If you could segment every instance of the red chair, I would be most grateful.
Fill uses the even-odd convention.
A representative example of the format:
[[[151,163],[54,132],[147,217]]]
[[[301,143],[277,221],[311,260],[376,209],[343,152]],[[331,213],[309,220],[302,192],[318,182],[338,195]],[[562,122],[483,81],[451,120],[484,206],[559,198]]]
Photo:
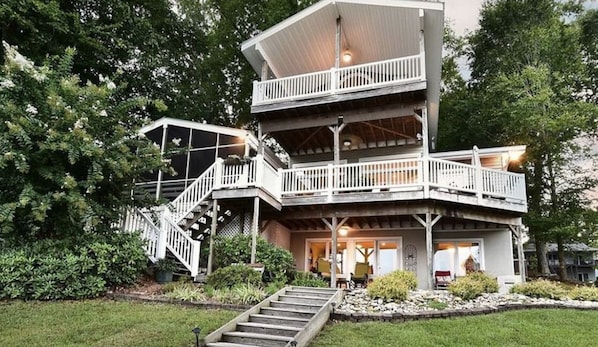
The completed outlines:
[[[450,271],[438,270],[439,271],[435,271],[434,275],[435,281],[435,289],[439,289],[443,288],[446,289],[451,282],[452,280],[451,273]]]

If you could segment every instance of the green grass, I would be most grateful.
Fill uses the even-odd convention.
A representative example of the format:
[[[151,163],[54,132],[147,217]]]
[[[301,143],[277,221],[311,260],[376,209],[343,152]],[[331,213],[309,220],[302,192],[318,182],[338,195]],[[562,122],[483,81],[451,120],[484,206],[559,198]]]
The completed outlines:
[[[195,336],[191,331],[196,325],[202,328],[201,337],[205,336],[236,316],[238,312],[215,310],[205,310],[174,305],[148,304],[103,300],[91,300],[71,302],[0,302],[0,346],[161,346],[194,346]]]
[[[351,323],[343,322],[327,325],[312,343],[311,347],[332,346],[346,347],[349,340],[352,347],[393,346],[533,346],[596,346],[596,337],[594,332],[598,318],[598,311],[585,311],[549,309],[551,310],[526,310],[479,316],[462,317],[453,319],[437,319],[417,322],[397,323]]]

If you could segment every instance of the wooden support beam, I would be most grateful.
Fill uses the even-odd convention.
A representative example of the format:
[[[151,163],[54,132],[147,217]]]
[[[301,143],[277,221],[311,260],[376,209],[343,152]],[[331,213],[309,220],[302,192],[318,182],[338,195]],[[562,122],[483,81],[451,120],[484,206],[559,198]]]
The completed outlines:
[[[259,212],[260,198],[256,196],[254,199],[253,213],[252,226],[252,233],[251,254],[251,258],[250,260],[251,264],[256,263],[256,255],[257,241],[257,237],[259,233]]]
[[[414,137],[409,136],[393,130],[380,126],[373,124],[370,122],[359,122],[361,123],[376,129],[381,130],[381,131],[390,133],[394,135],[402,137],[407,139],[411,139]]]
[[[523,246],[523,234],[521,225],[508,225],[512,233],[516,238],[517,243],[518,265],[522,284],[526,281],[526,277],[525,256]]]
[[[426,215],[426,220],[425,224],[426,232],[425,236],[426,246],[427,271],[428,289],[430,290],[434,289],[433,260],[433,248],[432,231],[433,229],[431,213],[427,212]]]
[[[211,226],[209,244],[209,249],[207,269],[207,275],[210,275],[212,273],[213,263],[214,244],[214,240],[216,236],[217,229],[218,207],[218,200],[214,198],[213,203],[213,207],[211,219]]]

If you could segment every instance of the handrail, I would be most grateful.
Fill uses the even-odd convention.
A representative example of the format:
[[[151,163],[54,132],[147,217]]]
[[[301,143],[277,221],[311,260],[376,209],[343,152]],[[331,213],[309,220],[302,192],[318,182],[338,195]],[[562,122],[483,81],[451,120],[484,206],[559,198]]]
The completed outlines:
[[[214,187],[215,179],[217,175],[216,170],[221,163],[221,159],[219,159],[207,169],[173,201],[169,205],[169,209],[171,210],[173,219],[177,224],[196,208],[198,204],[204,200],[212,191]]]
[[[190,270],[192,276],[196,276],[198,272],[199,266],[200,241],[194,240],[184,231],[169,217],[169,213],[165,211],[162,228],[166,235],[166,247],[170,250],[172,254],[176,256],[181,263]]]
[[[128,232],[132,232],[139,231],[141,234],[141,238],[147,242],[144,245],[144,249],[149,258],[153,261],[155,261],[157,256],[158,238],[159,239],[160,230],[148,216],[137,208],[131,208],[126,210],[125,220],[123,224],[123,231]]]
[[[255,81],[253,87],[253,105],[263,104],[300,98],[333,94],[339,92],[347,92],[390,84],[405,83],[425,79],[422,61],[425,53],[421,52],[420,54],[381,61],[328,70],[309,73],[263,81]]]

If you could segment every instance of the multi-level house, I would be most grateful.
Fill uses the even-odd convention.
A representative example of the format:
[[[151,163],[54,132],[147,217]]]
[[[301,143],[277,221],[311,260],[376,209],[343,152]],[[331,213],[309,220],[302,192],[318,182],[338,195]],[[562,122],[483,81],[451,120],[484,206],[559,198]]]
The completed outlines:
[[[573,282],[586,283],[590,282],[592,283],[596,281],[596,260],[598,256],[598,248],[591,247],[583,243],[569,243],[564,245],[565,256],[564,260],[567,277],[566,280]],[[546,252],[550,273],[556,276],[559,272],[560,263],[558,255],[557,243],[548,243],[546,246]],[[524,250],[526,258],[535,258],[536,251],[534,243],[528,243]],[[528,269],[528,273],[533,273],[534,269]]]
[[[158,248],[166,248],[175,253],[193,253],[197,250],[176,250],[178,235],[186,235],[185,228],[210,206],[211,233],[230,232],[230,228],[217,222],[219,211],[244,210],[244,223],[236,222],[233,228],[261,236],[293,252],[298,270],[322,272],[322,263],[328,262],[332,285],[349,277],[357,263],[366,263],[371,278],[400,268],[415,272],[420,288],[433,288],[435,270],[451,271],[451,276],[461,276],[472,270],[484,270],[505,283],[515,282],[523,264],[514,269],[513,244],[517,247],[516,258],[523,259],[520,237],[521,215],[527,211],[524,175],[508,171],[525,150],[524,146],[464,150],[453,152],[436,152],[444,16],[442,3],[426,1],[388,1],[324,0],[245,41],[240,48],[260,79],[253,84],[252,113],[260,124],[255,156],[247,163],[230,163],[220,158],[180,194],[161,215],[161,222],[151,227]],[[276,140],[289,155],[288,166],[277,165],[265,149],[263,139],[267,135]],[[151,219],[139,211],[130,221],[132,226],[150,225]]]

